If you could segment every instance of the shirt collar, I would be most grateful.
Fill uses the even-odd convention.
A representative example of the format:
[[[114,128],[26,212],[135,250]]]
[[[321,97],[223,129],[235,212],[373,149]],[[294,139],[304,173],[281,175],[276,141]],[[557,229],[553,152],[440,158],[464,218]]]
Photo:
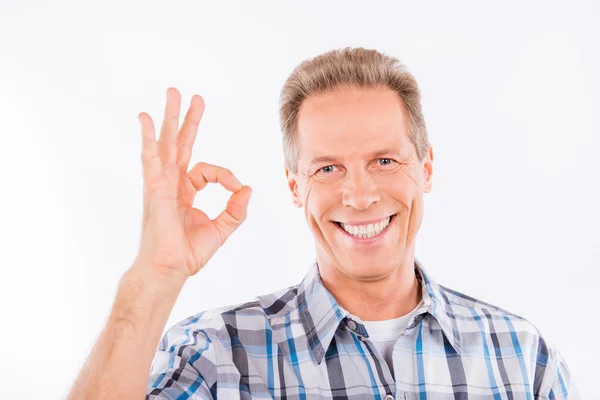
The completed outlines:
[[[322,361],[335,333],[342,321],[351,319],[356,322],[355,334],[359,336],[368,337],[366,329],[359,318],[342,309],[331,293],[323,286],[319,272],[318,265],[314,262],[298,288],[298,306],[300,318],[307,336],[309,347],[318,365]],[[425,270],[420,262],[414,258],[415,274],[422,284],[422,305],[416,310],[408,328],[416,326],[427,315],[431,315],[439,324],[447,340],[457,353],[461,355],[462,349],[460,335],[457,327],[455,313],[444,290],[439,286]]]

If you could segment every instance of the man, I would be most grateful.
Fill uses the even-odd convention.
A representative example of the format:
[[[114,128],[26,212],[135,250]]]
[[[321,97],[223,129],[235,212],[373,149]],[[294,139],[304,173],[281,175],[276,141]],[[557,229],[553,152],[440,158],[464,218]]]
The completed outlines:
[[[281,124],[284,137],[285,170],[294,204],[302,208],[315,239],[316,261],[300,284],[239,305],[201,312],[171,327],[158,344],[166,320],[186,279],[198,272],[245,218],[252,189],[243,185],[225,168],[199,163],[186,173],[203,108],[203,99],[195,95],[178,134],[180,95],[175,89],[168,89],[165,117],[157,144],[152,119],[145,113],[139,114],[143,135],[144,207],[143,228],[139,253],[132,267],[123,276],[109,321],[75,383],[70,398],[135,399],[197,399],[283,398],[336,399],[555,399],[578,398],[565,361],[528,320],[435,283],[415,256],[415,241],[423,216],[423,194],[431,192],[434,157],[421,111],[419,89],[413,76],[395,59],[378,52],[358,48],[330,52],[301,63],[284,84],[281,100]],[[233,193],[225,209],[214,221],[192,206],[195,194],[210,182],[218,182]],[[148,372],[158,343],[149,379]]]

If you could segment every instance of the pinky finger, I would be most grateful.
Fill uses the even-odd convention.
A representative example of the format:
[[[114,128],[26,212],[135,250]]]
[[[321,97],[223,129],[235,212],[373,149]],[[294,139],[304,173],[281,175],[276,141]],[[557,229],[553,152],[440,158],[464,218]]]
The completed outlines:
[[[157,150],[157,145],[154,125],[150,116],[147,113],[143,112],[137,115],[141,125],[142,137],[142,147],[141,156],[143,171],[144,182],[153,182],[160,174],[162,166]]]

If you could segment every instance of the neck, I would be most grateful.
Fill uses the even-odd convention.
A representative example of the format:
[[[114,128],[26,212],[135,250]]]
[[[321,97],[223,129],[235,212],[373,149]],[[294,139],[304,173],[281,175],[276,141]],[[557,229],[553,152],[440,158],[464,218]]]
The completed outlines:
[[[402,262],[378,279],[367,280],[363,279],[357,279],[345,273],[343,269],[331,263],[323,262],[317,257],[320,275],[324,286],[330,291],[341,307],[364,321],[376,321],[397,318],[411,312],[422,299],[422,288],[415,275],[414,268],[414,252],[407,252]]]

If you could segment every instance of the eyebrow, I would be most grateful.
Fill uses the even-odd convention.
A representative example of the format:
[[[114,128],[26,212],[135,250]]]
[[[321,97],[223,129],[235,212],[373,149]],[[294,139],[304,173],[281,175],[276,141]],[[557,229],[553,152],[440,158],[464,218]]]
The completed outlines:
[[[396,156],[402,158],[400,151],[395,147],[390,147],[378,150],[377,150],[367,155],[370,158],[377,158],[385,155]],[[330,156],[320,156],[312,159],[309,164],[311,166],[325,162],[336,162],[337,158]]]

